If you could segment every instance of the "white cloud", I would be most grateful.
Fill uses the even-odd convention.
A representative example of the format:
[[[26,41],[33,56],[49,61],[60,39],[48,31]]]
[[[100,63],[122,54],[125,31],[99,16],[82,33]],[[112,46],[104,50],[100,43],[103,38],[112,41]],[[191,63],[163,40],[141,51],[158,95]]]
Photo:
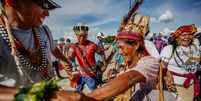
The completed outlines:
[[[157,21],[156,18],[152,18],[150,19],[150,23],[166,23],[173,22],[174,21],[173,17],[174,18],[173,14],[168,10],[167,9],[166,13],[161,15],[158,19]]]
[[[85,25],[89,26],[90,30],[89,31],[89,35],[88,39],[91,40],[95,40],[96,36],[96,35],[99,31],[106,32],[105,36],[106,35],[113,35],[116,31],[117,29],[102,28],[98,28],[98,26],[112,22],[118,21],[119,22],[120,20],[126,12],[124,11],[127,11],[127,8],[120,8],[127,4],[128,3],[124,1],[120,1],[116,2],[116,0],[100,0],[102,1],[96,0],[89,0],[85,1],[81,0],[56,0],[56,3],[60,5],[62,7],[51,11],[50,12],[50,16],[46,19],[45,19],[44,23],[48,25],[53,32],[53,37],[57,39],[61,37],[68,37],[72,38],[72,41],[76,41],[77,39],[74,34],[69,34],[73,32],[72,30],[73,26],[77,24],[78,22],[82,22]]]
[[[100,21],[94,22],[87,25],[87,26],[92,27],[100,25],[113,21],[118,20],[115,18],[110,18],[108,19],[103,19]]]
[[[157,18],[150,18],[150,23],[157,23],[159,22],[155,19]]]
[[[158,21],[164,23],[168,23],[173,21],[173,15],[168,9],[165,14],[163,14],[159,17]]]
[[[170,30],[169,28],[163,28],[165,29],[161,32],[163,35],[164,37],[165,35],[167,36],[171,35],[169,34],[174,32],[174,30]]]

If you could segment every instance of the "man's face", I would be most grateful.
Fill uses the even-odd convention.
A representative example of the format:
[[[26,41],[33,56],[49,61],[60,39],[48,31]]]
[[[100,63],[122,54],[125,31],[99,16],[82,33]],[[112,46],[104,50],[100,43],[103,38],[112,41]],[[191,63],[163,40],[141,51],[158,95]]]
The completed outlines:
[[[42,1],[38,0],[19,0],[19,8],[17,8],[17,9],[19,13],[20,25],[21,29],[29,29],[33,27],[41,27],[39,26],[43,23],[43,19],[44,20],[46,16],[49,16],[49,12],[47,8],[44,7],[46,6],[41,6],[47,4],[47,0],[40,0]]]
[[[158,36],[158,39],[161,39],[161,36]]]
[[[86,44],[87,40],[87,35],[89,34],[76,34],[78,41],[79,44],[84,44],[82,45]]]
[[[98,39],[101,43],[103,40],[103,38],[99,36],[98,35]]]

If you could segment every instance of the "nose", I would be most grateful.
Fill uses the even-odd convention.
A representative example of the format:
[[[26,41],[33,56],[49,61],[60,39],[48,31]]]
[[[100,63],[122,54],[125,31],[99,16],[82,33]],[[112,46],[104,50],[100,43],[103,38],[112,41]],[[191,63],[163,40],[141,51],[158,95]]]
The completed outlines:
[[[122,53],[123,53],[121,48],[118,48],[118,54],[122,55]]]
[[[49,15],[49,11],[47,8],[45,9],[44,10],[45,17],[46,15],[48,18]]]

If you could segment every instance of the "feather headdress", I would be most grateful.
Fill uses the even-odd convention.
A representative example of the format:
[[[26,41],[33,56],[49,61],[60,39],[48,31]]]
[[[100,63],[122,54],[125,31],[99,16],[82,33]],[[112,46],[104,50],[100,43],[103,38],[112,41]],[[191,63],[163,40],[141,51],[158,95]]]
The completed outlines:
[[[83,26],[83,24],[82,23],[78,23],[78,26],[74,26],[74,28],[73,29],[76,34],[88,34],[88,30],[89,30],[88,26]]]
[[[150,19],[150,16],[149,15],[145,16],[143,16],[139,13],[135,13],[135,12],[144,1],[145,0],[138,1],[140,0],[136,0],[135,3],[135,4],[131,10],[130,10],[128,14],[124,16],[119,28],[118,31],[116,39],[129,39],[143,41],[143,44],[144,44],[144,39],[145,35],[148,31],[148,27]],[[149,55],[149,54],[146,49],[144,45],[143,45],[143,51],[144,55]]]
[[[148,31],[148,27],[150,19],[150,16],[149,15],[145,16],[143,16],[139,13],[135,13],[135,12],[144,1],[145,0],[138,1],[140,0],[136,0],[135,3],[135,4],[132,9],[131,9],[127,15],[124,15],[123,19],[118,30],[117,39],[121,38],[128,39],[132,39],[143,40],[145,36],[145,35]]]

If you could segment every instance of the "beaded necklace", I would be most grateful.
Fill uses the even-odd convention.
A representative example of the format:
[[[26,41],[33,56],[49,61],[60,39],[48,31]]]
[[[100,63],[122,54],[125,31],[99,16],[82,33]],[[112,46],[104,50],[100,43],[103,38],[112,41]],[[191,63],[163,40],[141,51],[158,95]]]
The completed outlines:
[[[191,46],[189,44],[189,48],[190,52],[189,54],[181,47],[180,47],[186,56],[190,58],[193,58],[193,53],[191,53]]]
[[[20,43],[20,42],[14,35],[13,37],[16,44],[16,46],[19,51],[18,53],[17,53],[20,59],[20,61],[22,64],[23,65],[38,72],[42,72],[41,73],[46,69],[46,65],[49,63],[46,58],[46,56],[45,47],[41,45],[42,43],[42,39],[41,41],[40,36],[37,32],[39,31],[35,28],[32,28],[32,29],[34,33],[34,38],[35,46],[37,47],[36,50],[29,50],[24,47],[22,43]],[[1,18],[0,20],[1,24],[0,25],[0,32],[2,35],[4,39],[10,48],[13,46],[10,44],[10,40],[8,36],[6,28]],[[24,55],[29,58],[32,58],[30,59],[32,64],[29,63],[23,56]],[[39,56],[35,56],[37,55],[31,54],[34,52]],[[43,76],[42,78],[44,78]]]

